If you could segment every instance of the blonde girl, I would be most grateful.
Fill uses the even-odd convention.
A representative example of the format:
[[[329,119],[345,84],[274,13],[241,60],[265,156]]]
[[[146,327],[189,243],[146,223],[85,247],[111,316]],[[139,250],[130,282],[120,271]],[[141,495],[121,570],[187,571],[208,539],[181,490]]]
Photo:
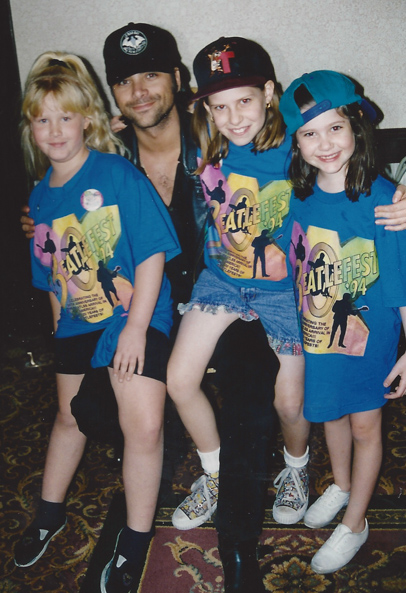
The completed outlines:
[[[66,525],[65,497],[84,450],[86,438],[79,430],[70,408],[70,402],[77,392],[85,372],[92,366],[109,366],[110,379],[117,399],[120,423],[125,439],[123,477],[127,509],[127,524],[118,537],[115,554],[102,573],[101,591],[111,593],[129,592],[139,581],[151,536],[162,465],[162,424],[171,311],[170,288],[163,271],[164,262],[178,252],[177,241],[170,221],[152,185],[125,159],[113,152],[123,149],[112,133],[97,89],[82,60],[75,55],[47,51],[37,59],[27,79],[23,101],[22,136],[27,168],[39,181],[30,197],[30,207],[35,223],[35,235],[31,245],[33,285],[49,292],[55,327],[55,364],[59,407],[47,452],[40,504],[36,516],[14,549],[17,566],[30,566],[42,556],[51,541]]]

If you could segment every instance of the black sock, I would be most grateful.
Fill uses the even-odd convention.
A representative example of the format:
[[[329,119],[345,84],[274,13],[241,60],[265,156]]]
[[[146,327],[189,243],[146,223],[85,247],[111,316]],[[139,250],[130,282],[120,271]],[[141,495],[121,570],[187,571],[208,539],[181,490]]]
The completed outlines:
[[[155,533],[154,527],[148,532],[138,532],[126,526],[123,529],[120,536],[118,544],[118,553],[125,557],[129,561],[136,564],[140,563],[144,564],[149,545],[150,542]]]
[[[40,499],[36,517],[32,525],[42,529],[52,530],[57,529],[65,523],[66,517],[66,513],[65,502],[57,503],[47,501]]]

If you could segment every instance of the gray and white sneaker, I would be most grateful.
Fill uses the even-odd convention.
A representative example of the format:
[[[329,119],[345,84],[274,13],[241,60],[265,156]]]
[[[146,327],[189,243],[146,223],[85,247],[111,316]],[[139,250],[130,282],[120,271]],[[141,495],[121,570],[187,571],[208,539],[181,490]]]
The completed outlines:
[[[191,488],[192,492],[177,508],[172,516],[172,522],[175,528],[182,530],[188,530],[199,526],[206,522],[212,515],[217,507],[219,474],[217,472],[213,474],[203,474],[199,479],[195,481]]]
[[[287,465],[279,474],[274,481],[274,486],[279,488],[278,489],[273,507],[273,516],[275,521],[282,524],[294,524],[302,519],[308,507],[309,489],[309,479],[306,466],[299,468],[295,468]]]

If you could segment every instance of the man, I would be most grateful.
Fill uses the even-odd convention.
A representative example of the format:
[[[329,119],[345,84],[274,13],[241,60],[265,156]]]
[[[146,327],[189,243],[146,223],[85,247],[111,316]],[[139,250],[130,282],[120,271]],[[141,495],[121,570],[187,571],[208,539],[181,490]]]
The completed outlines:
[[[197,270],[197,263],[207,209],[199,179],[194,173],[197,166],[196,149],[191,137],[190,118],[187,108],[190,75],[183,64],[175,40],[169,32],[151,25],[131,23],[108,36],[104,49],[107,80],[127,127],[119,133],[129,152],[128,158],[150,179],[168,209],[179,237],[183,253],[167,265],[166,271],[172,286],[172,296],[175,304],[188,301]],[[263,593],[264,589],[256,556],[256,547],[262,526],[267,468],[267,444],[271,434],[272,416],[272,387],[276,365],[260,322],[236,321],[224,335],[215,353],[216,379],[223,401],[220,420],[221,460],[219,495],[216,523],[221,544],[220,549],[225,575],[225,593]],[[118,548],[102,579],[102,591],[124,593],[136,590],[136,577],[128,580],[127,576],[133,572],[134,561]],[[23,230],[29,233],[30,220],[23,216]],[[244,384],[239,371],[243,365],[248,372],[243,373],[249,378]],[[180,322],[180,316],[175,312],[174,335]]]
[[[189,84],[190,76],[181,59],[175,40],[169,32],[150,25],[132,23],[114,32],[107,38],[104,50],[107,80],[123,119],[129,125],[119,133],[130,154],[129,158],[151,181],[168,209],[175,224],[182,247],[182,254],[167,271],[171,281],[174,300],[177,304],[189,296],[193,281],[192,277],[198,244],[197,240],[206,216],[206,208],[203,194],[198,177],[193,174],[196,164],[196,148],[192,142],[189,128],[190,117],[186,109],[190,94]],[[136,39],[136,47],[131,43]]]

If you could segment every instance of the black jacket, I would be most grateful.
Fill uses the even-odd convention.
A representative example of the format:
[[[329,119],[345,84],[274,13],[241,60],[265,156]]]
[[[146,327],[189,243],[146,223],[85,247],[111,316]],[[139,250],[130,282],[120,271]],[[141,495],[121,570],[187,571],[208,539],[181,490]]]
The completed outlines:
[[[177,169],[172,199],[168,210],[177,233],[183,253],[167,263],[165,270],[172,285],[172,297],[175,303],[188,302],[193,284],[203,265],[204,225],[207,215],[207,208],[199,178],[194,172],[197,167],[197,149],[192,139],[190,127],[191,113],[179,111],[181,131],[181,152]],[[128,157],[139,170],[146,174],[140,164],[136,134],[132,126],[128,125],[119,135],[129,152]]]

